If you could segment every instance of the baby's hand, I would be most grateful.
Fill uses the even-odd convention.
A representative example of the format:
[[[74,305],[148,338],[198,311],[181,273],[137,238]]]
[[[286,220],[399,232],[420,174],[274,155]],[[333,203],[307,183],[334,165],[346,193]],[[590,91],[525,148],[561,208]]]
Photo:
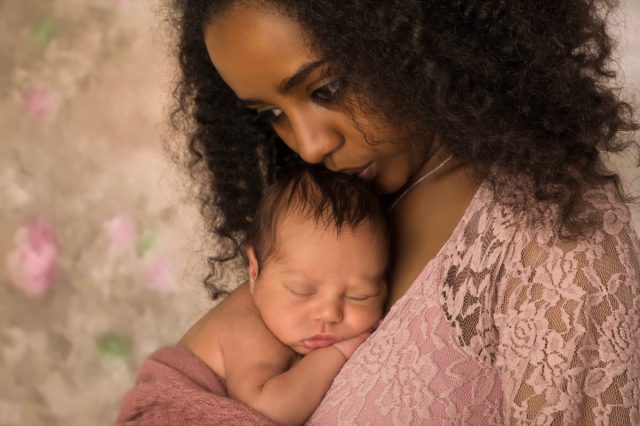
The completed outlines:
[[[341,352],[345,357],[348,360],[359,346],[369,337],[371,333],[370,331],[366,331],[366,332],[351,338],[335,343],[333,346]]]

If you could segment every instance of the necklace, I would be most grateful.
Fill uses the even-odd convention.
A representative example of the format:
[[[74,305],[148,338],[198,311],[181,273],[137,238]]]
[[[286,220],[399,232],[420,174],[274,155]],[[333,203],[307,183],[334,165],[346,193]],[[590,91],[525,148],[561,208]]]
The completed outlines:
[[[389,208],[388,211],[391,211],[399,202],[399,201],[403,199],[405,195],[411,191],[416,186],[430,177],[436,172],[444,166],[452,157],[452,155],[450,155],[432,170],[427,173],[418,179],[403,191],[394,201]]]

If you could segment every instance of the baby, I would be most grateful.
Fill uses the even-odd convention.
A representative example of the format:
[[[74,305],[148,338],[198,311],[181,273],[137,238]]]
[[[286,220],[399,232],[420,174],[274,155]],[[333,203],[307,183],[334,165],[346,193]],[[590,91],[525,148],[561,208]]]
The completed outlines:
[[[388,234],[384,211],[375,194],[365,183],[349,176],[331,173],[321,168],[307,167],[270,187],[260,205],[246,248],[250,278],[190,329],[179,343],[198,355],[219,376],[225,379],[229,396],[247,404],[279,424],[301,424],[309,417],[346,361],[364,340],[381,317],[387,292]],[[210,334],[203,339],[203,330]]]

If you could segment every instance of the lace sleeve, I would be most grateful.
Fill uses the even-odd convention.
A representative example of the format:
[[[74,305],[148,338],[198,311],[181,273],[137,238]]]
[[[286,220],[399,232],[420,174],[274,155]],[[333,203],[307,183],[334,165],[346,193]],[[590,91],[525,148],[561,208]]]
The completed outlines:
[[[498,297],[495,315],[496,326],[499,332],[499,343],[496,361],[503,382],[505,415],[510,424],[557,424],[640,425],[640,411],[640,252],[637,236],[629,224],[628,212],[624,206],[612,208],[611,200],[601,200],[608,207],[603,213],[603,230],[597,232],[594,238],[584,243],[560,244],[541,234],[526,236],[514,244],[512,269],[506,271]]]

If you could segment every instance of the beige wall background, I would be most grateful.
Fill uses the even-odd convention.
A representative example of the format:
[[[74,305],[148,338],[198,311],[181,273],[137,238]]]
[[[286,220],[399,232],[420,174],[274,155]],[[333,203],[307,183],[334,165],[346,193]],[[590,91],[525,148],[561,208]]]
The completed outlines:
[[[174,342],[210,305],[200,283],[206,270],[203,228],[182,175],[168,159],[161,144],[170,137],[166,130],[166,109],[173,72],[167,37],[156,11],[161,0],[0,0],[0,219],[0,410],[0,425],[107,425],[113,422],[121,396],[130,385],[139,362],[155,348]],[[620,43],[620,67],[624,70],[630,95],[640,93],[640,0],[627,0],[617,18]],[[611,159],[624,172],[629,187],[640,191],[640,178],[627,157]]]

